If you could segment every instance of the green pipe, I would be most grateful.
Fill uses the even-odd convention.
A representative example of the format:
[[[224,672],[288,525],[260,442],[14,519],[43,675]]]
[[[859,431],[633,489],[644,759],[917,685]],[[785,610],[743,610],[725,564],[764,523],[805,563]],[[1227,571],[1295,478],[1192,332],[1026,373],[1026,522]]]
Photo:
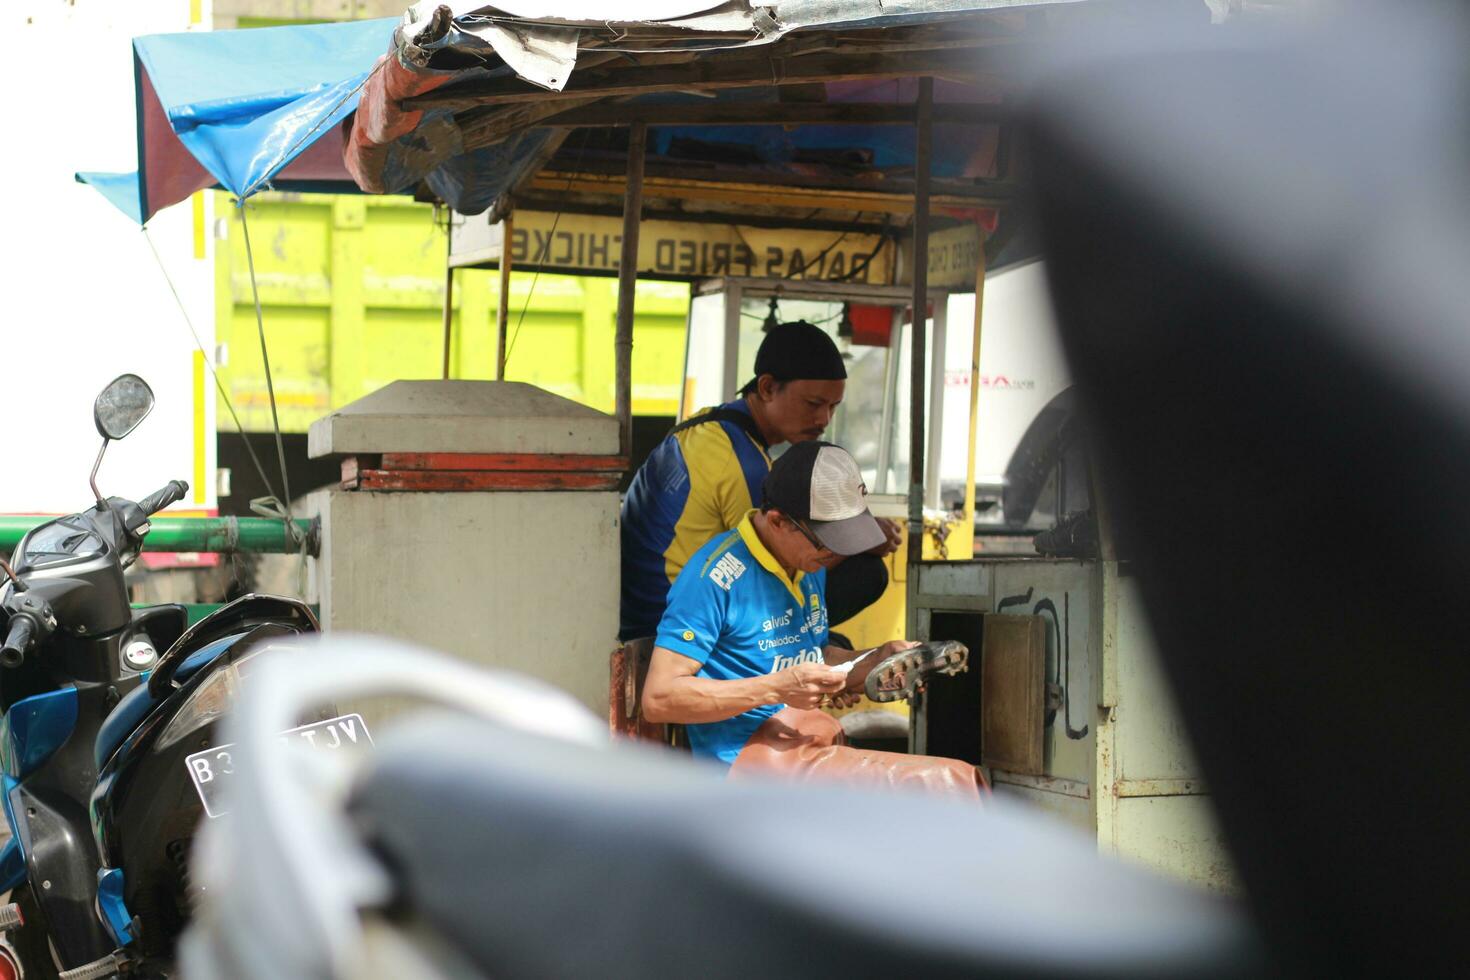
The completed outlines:
[[[266,518],[187,518],[157,517],[151,520],[151,530],[145,539],[144,550],[156,552],[277,553],[298,553],[300,544],[289,539],[282,520]],[[0,552],[13,552],[23,536],[32,528],[51,518],[0,514]],[[294,523],[306,540],[308,554],[315,556],[319,553],[318,525],[315,520],[296,519]]]

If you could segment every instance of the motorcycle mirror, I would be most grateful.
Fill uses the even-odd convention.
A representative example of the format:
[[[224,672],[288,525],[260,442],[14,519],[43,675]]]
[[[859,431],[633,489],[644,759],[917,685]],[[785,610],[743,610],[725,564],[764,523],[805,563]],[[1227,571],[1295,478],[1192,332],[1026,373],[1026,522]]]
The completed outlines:
[[[98,396],[94,404],[94,422],[99,433],[105,440],[120,440],[132,432],[150,413],[154,405],[154,395],[148,384],[139,376],[130,373],[121,375],[108,384]]]

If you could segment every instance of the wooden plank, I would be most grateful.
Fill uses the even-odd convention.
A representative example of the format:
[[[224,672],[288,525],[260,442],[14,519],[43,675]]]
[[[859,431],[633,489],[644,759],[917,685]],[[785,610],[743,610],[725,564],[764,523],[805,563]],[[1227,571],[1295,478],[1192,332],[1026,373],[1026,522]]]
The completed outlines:
[[[384,453],[380,469],[387,470],[443,471],[470,471],[621,472],[627,468],[628,457],[620,455],[535,454],[478,454],[429,452],[425,453]],[[344,477],[347,471],[344,461]]]
[[[427,94],[402,101],[407,110],[446,108],[457,112],[481,106],[547,102],[679,91],[713,91],[732,88],[778,86],[957,73],[973,74],[985,67],[973,49],[928,50],[890,54],[813,54],[796,57],[767,56],[754,58],[743,52],[737,57],[707,56],[678,65],[625,68],[616,72],[575,73],[561,92],[548,91],[519,80],[494,80],[447,86]]]
[[[502,240],[502,251],[498,272],[497,321],[497,348],[495,377],[497,381],[504,381],[507,351],[507,339],[509,332],[509,304],[512,262],[509,246],[513,239],[513,212],[508,212],[501,222]]]
[[[924,531],[922,514],[925,449],[925,376],[929,366],[926,360],[926,335],[923,312],[927,310],[927,263],[929,236],[930,181],[932,138],[933,77],[920,77],[916,108],[915,193],[912,227],[913,255],[925,260],[914,260],[912,273],[914,325],[910,334],[910,485],[908,493],[908,561],[912,567],[921,562]],[[937,333],[940,324],[936,318],[935,327]]]
[[[616,490],[621,474],[611,473],[465,470],[461,471],[392,470],[366,469],[360,471],[351,489],[382,491],[443,492],[560,490]]]
[[[985,616],[981,671],[982,757],[986,765],[1009,772],[1037,776],[1045,775],[1044,754],[1046,626],[1041,616],[989,614]]]
[[[641,223],[645,154],[647,131],[643,124],[635,122],[630,131],[623,216],[622,247],[619,269],[614,348],[615,362],[615,411],[620,427],[620,450],[626,454],[631,452],[632,411],[631,406],[631,373],[633,338],[633,325]]]
[[[855,219],[852,212],[833,209],[807,209],[800,218],[788,217],[790,212],[759,203],[697,202],[683,202],[683,207],[653,207],[646,196],[643,217],[645,223],[656,221],[738,225],[742,228],[831,232],[837,234],[848,232],[859,236],[893,231],[892,222],[884,223],[881,214],[864,214]],[[554,195],[527,190],[516,198],[517,207],[527,211],[553,214],[562,213],[564,222],[574,220],[569,216],[615,218],[620,217],[620,209],[611,203],[611,198],[569,194]],[[811,210],[818,210],[818,217],[806,218]]]
[[[453,214],[446,211],[446,255],[444,297],[442,313],[443,342],[442,347],[442,379],[447,381],[450,377],[453,317],[454,307],[453,301],[454,269],[449,263],[447,256],[453,254]]]

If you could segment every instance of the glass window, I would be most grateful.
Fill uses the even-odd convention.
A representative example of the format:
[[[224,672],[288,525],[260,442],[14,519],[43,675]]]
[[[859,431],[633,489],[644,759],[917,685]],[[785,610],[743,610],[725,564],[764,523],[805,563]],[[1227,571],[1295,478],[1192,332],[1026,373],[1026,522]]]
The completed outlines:
[[[843,314],[843,302],[778,298],[776,313],[778,322],[805,320],[819,327],[833,337],[844,357],[848,378],[844,397],[824,438],[847,449],[858,463],[870,492],[877,492],[884,396],[889,352],[887,347],[854,344],[839,335]],[[744,297],[741,306],[736,379],[737,386],[746,384],[752,377],[756,352],[765,335],[764,324],[771,312],[770,297]],[[892,489],[896,484],[890,483],[888,493],[905,491]],[[902,470],[904,480],[908,477],[906,463]]]
[[[686,418],[703,408],[717,405],[727,400],[723,391],[725,350],[725,316],[726,292],[692,296],[690,303],[684,389],[681,396],[680,418]]]
[[[909,492],[910,471],[911,393],[911,345],[912,323],[904,323],[897,329],[897,368],[894,381],[895,389],[894,403],[895,409],[889,422],[891,445],[891,455],[885,481],[880,481],[882,493],[905,495]],[[927,407],[932,396],[932,372],[925,371],[926,435],[928,431]],[[926,320],[926,353],[933,355],[933,320]]]

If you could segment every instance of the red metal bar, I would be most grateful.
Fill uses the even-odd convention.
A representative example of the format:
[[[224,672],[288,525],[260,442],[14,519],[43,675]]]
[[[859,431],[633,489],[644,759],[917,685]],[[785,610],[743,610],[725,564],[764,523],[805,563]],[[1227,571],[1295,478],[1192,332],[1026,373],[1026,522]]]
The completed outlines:
[[[628,457],[619,455],[532,454],[474,454],[429,452],[425,453],[383,453],[381,468],[387,470],[461,471],[466,470],[507,471],[579,471],[586,472],[623,471],[628,467]]]

